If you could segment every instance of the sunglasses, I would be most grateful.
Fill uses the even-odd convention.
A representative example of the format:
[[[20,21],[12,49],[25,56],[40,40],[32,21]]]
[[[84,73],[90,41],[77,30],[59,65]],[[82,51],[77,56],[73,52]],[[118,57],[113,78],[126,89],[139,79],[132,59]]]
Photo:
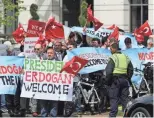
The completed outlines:
[[[35,52],[37,50],[38,51],[41,49],[39,48],[34,48]]]

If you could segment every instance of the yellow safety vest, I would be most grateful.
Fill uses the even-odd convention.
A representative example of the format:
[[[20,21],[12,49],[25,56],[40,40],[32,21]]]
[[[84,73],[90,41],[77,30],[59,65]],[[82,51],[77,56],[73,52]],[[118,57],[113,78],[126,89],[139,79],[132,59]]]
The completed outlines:
[[[115,67],[113,71],[113,74],[127,74],[127,68],[130,61],[130,59],[125,55],[121,53],[115,53],[117,54],[113,54],[110,58],[114,61],[115,65]]]

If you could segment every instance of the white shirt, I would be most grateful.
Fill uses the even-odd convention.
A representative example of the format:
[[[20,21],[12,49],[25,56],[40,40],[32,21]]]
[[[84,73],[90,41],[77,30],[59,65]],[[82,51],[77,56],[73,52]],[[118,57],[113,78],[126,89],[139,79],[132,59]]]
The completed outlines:
[[[56,52],[56,53],[58,60],[62,61],[62,56],[61,52]]]
[[[67,55],[66,54],[63,60],[63,62],[68,62],[69,60]]]
[[[17,55],[19,56],[25,56],[25,54],[26,53],[22,52]]]

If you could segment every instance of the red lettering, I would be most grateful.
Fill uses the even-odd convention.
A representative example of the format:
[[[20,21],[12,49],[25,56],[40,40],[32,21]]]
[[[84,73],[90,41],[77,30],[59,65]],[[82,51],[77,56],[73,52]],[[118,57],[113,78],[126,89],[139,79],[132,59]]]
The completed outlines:
[[[32,29],[34,30],[38,30],[38,26],[32,25]]]
[[[19,74],[23,71],[22,67],[19,66]]]
[[[37,72],[32,72],[32,82],[37,82]]]
[[[48,73],[46,75],[46,81],[49,82],[51,81],[51,75],[52,74]]]
[[[138,53],[139,59],[140,60],[145,60],[145,56],[144,53]]]
[[[150,54],[146,53],[145,54],[145,58],[148,60],[150,60],[151,56],[150,58]]]
[[[31,71],[26,71],[25,76],[25,81],[31,81]]]
[[[65,74],[65,79],[66,79],[68,84],[71,84],[72,79],[73,75],[69,74]]]
[[[153,61],[154,59],[154,52],[150,52],[151,58]]]
[[[2,73],[5,74],[7,73],[7,68],[5,66],[1,66]]]
[[[43,82],[45,79],[45,74],[41,72],[39,72],[39,82]]]
[[[13,68],[11,66],[7,66],[8,73],[11,74],[13,73]]]
[[[19,74],[19,72],[17,71],[19,71],[17,67],[14,65],[13,66],[13,70],[15,74]]]
[[[65,84],[66,83],[66,79],[63,80],[62,77],[61,73],[58,79],[58,83],[60,83],[61,80],[61,83]]]
[[[54,83],[58,83],[57,73],[54,73],[52,76],[52,82]]]

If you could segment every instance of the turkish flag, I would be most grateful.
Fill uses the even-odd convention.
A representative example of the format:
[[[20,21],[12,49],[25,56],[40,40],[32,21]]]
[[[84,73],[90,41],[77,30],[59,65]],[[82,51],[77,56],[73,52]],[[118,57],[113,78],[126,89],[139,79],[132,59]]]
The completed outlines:
[[[13,37],[17,43],[20,43],[24,40],[25,36],[24,36],[26,32],[25,32],[23,27],[20,23],[18,27],[13,33],[12,32]]]
[[[95,17],[93,22],[95,31],[96,31],[104,24],[102,23],[97,19]]]
[[[46,42],[44,35],[43,34],[39,34],[39,37],[36,43],[37,44],[41,44],[43,46],[41,47],[46,47],[46,45],[45,40]]]
[[[94,17],[91,9],[91,5],[89,5],[89,7],[87,9],[87,21],[89,22],[93,22],[94,28],[96,32],[103,24],[104,23],[102,23],[97,19]]]
[[[139,34],[144,34],[142,35],[147,36],[152,35],[152,31],[148,22],[147,20],[145,23],[138,28],[136,32]]]
[[[63,25],[55,21],[55,18],[51,18],[48,22],[45,29],[45,37],[48,39],[65,39],[64,30]]]
[[[87,9],[87,20],[88,22],[92,22],[94,20],[93,13],[91,9],[91,5],[89,5],[89,7]]]
[[[112,30],[116,27],[114,23],[113,25],[107,28],[108,29]]]
[[[38,34],[43,34],[45,27],[46,23],[45,22],[35,21],[37,20],[32,20],[30,19],[28,23],[27,33],[27,37],[37,37],[40,35]]]
[[[135,34],[135,37],[138,43],[139,41],[140,43],[144,42],[144,36],[141,34]]]
[[[144,38],[143,34],[139,33],[138,34],[138,29],[135,29],[134,34],[135,37],[138,43],[139,41],[140,43],[144,42]]]
[[[60,72],[60,73],[64,71],[71,74],[76,75],[77,75],[77,74],[88,62],[88,60],[83,59],[77,56],[75,56],[69,61],[65,63],[67,64],[65,64]]]
[[[116,27],[113,32],[112,32],[108,38],[109,41],[111,38],[115,38],[117,41],[119,37],[119,29],[120,28]]]

